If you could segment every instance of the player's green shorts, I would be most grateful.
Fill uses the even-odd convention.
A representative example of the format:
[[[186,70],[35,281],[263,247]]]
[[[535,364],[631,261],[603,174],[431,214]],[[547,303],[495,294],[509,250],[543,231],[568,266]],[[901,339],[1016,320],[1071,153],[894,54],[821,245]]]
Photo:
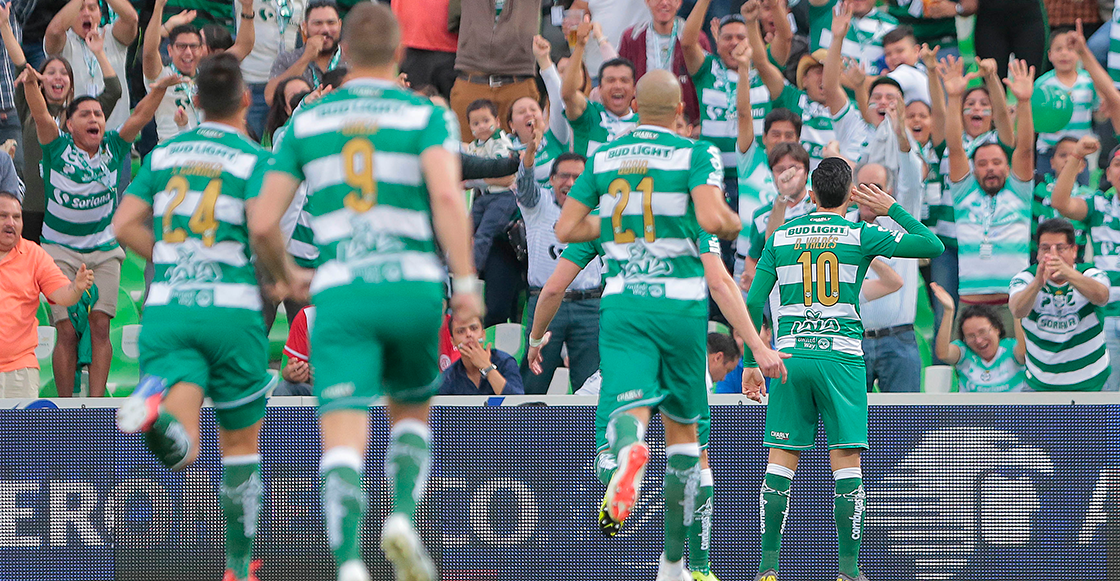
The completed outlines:
[[[865,367],[863,363],[852,363],[802,357],[784,359],[788,375],[785,383],[771,382],[765,425],[764,446],[796,450],[814,448],[819,416],[826,430],[828,448],[867,448],[868,410]]]
[[[608,419],[627,410],[640,407],[652,407],[671,420],[684,424],[696,423],[707,410],[706,367],[706,321],[704,317],[686,316],[619,309],[603,309],[600,319],[600,365],[602,380],[597,411]]]
[[[391,285],[374,286],[370,285],[338,287],[322,291],[315,296],[316,314],[311,336],[311,364],[314,371],[314,392],[319,401],[319,415],[342,409],[364,410],[382,395],[401,403],[424,403],[438,391],[438,339],[443,317],[443,293],[441,285],[429,283],[396,283]]]
[[[260,313],[233,309],[219,309],[201,316],[169,316],[154,308],[147,311],[139,336],[140,366],[144,374],[159,377],[169,386],[184,382],[198,385],[212,402],[219,426],[229,431],[246,428],[261,420],[265,416],[266,394],[274,379],[268,372],[267,338]]]

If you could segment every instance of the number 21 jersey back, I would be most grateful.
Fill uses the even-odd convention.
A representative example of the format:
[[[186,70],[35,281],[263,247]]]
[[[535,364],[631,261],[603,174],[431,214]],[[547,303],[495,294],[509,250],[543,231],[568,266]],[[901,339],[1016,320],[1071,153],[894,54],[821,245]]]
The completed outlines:
[[[283,172],[305,182],[308,191],[305,209],[310,214],[315,243],[320,251],[320,264],[311,287],[313,295],[339,286],[417,284],[441,288],[446,273],[436,252],[429,196],[421,167],[421,154],[430,147],[441,147],[457,152],[459,130],[454,115],[425,98],[384,80],[354,79],[295,113],[270,163],[269,170]]]
[[[723,186],[723,170],[718,151],[714,146],[679,136],[662,127],[643,124],[630,133],[598,149],[568,195],[591,208],[598,208],[601,222],[601,241],[606,269],[601,307],[706,316],[708,295],[697,240],[699,228],[691,195],[691,189],[702,185]]]
[[[778,228],[767,241],[757,267],[758,271],[775,274],[779,300],[771,305],[776,322],[776,345],[779,350],[804,355],[861,363],[863,330],[858,307],[862,282],[872,259],[877,256],[892,257],[903,234],[862,222],[853,223],[838,215],[826,212],[816,212],[792,220]]]

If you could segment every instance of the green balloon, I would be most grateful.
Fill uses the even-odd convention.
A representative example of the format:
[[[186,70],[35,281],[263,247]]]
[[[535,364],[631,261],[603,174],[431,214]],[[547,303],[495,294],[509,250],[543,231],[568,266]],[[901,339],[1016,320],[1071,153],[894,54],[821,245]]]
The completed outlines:
[[[1070,122],[1073,112],[1073,105],[1068,93],[1060,88],[1050,85],[1036,87],[1032,96],[1031,103],[1035,133],[1055,133],[1065,128]]]

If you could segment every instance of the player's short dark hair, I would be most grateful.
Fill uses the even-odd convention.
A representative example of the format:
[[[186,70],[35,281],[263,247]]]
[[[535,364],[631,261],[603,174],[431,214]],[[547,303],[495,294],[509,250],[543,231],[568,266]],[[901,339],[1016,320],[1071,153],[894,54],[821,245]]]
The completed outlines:
[[[852,170],[847,161],[838,157],[830,157],[822,160],[812,174],[812,186],[819,208],[828,209],[836,208],[842,205],[848,197],[852,184]]]
[[[575,161],[579,162],[582,164],[586,164],[586,157],[578,153],[572,152],[566,152],[556,157],[550,169],[549,178],[553,177],[557,174],[559,166],[562,162]]]
[[[884,85],[888,85],[898,90],[900,94],[905,94],[899,82],[892,78],[884,75],[879,77],[871,83],[868,90],[869,94],[874,91],[878,87]]]
[[[90,101],[96,102],[100,107],[100,103],[96,97],[88,95],[82,95],[70,102],[66,109],[66,120],[73,118],[79,106],[83,103]],[[103,113],[104,115],[104,108],[102,108]]]
[[[725,360],[735,360],[741,357],[738,345],[730,335],[716,332],[710,332],[707,336],[707,354],[723,353]]]
[[[498,109],[496,104],[491,100],[483,98],[471,102],[468,106],[465,113],[468,119],[471,113],[480,110],[489,110],[495,118],[498,116]]]
[[[198,35],[201,41],[201,34],[198,28],[190,24],[182,24],[172,28],[168,35],[169,44],[174,45],[180,35],[188,34]]]
[[[764,118],[764,133],[767,133],[775,122],[783,121],[791,123],[794,127],[796,133],[800,136],[802,128],[802,120],[801,116],[786,108],[778,107],[770,111]]]
[[[322,8],[329,8],[335,11],[337,17],[341,15],[341,14],[337,3],[333,0],[313,0],[307,4],[304,14],[304,22],[309,22],[312,11]]]
[[[632,79],[637,82],[635,65],[628,59],[623,57],[617,57],[603,62],[599,68],[598,77],[601,79],[606,69],[613,67],[626,67],[631,71]]]
[[[782,142],[771,147],[767,157],[768,166],[772,169],[785,157],[792,157],[803,165],[807,173],[811,164],[809,155],[800,142]]]
[[[968,305],[962,310],[958,325],[958,333],[962,338],[964,337],[963,324],[969,319],[977,317],[988,319],[993,328],[996,329],[1001,340],[1007,336],[1003,322],[997,310],[992,305]]]
[[[1064,234],[1069,244],[1075,244],[1076,236],[1075,229],[1071,222],[1063,218],[1051,218],[1039,224],[1037,230],[1037,236],[1040,241],[1042,234]]]
[[[234,42],[234,38],[228,29],[223,26],[213,23],[209,23],[202,27],[201,31],[203,40],[208,49],[212,52],[222,50],[227,50],[233,46]]]
[[[200,61],[195,82],[197,88],[196,105],[204,111],[207,117],[222,118],[233,116],[241,108],[243,95],[245,88],[238,59],[232,54],[221,53],[205,57]]]
[[[902,41],[909,38],[916,42],[916,37],[912,28],[907,25],[901,25],[890,31],[883,37],[882,44],[884,46]]]
[[[360,67],[378,67],[393,63],[402,37],[397,19],[387,5],[360,1],[348,14],[343,24],[341,37],[346,46],[346,57],[350,65]],[[313,2],[308,6],[306,14],[310,15],[313,8],[317,6],[333,8],[337,12],[338,8],[333,2]]]

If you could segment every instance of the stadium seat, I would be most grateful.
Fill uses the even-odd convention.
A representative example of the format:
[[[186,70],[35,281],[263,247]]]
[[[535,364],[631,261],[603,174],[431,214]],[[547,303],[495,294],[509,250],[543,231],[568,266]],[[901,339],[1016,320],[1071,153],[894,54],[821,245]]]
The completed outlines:
[[[557,367],[547,390],[547,395],[566,395],[572,392],[570,381],[570,369],[566,367]]]
[[[953,367],[946,365],[932,365],[924,368],[924,391],[927,393],[949,393],[952,389]]]
[[[494,347],[513,356],[520,365],[527,350],[525,331],[523,325],[515,323],[502,323],[486,329],[486,342],[494,345]]]

